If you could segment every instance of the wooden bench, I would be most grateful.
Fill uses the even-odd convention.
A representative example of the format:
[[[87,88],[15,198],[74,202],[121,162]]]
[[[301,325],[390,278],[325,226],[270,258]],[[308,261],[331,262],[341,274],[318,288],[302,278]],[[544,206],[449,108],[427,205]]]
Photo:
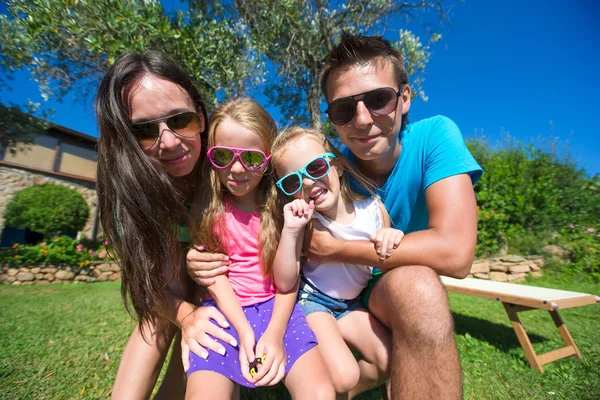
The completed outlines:
[[[532,368],[544,373],[543,365],[573,355],[580,359],[581,355],[566,326],[559,315],[558,310],[592,304],[600,302],[600,297],[594,295],[562,290],[469,278],[460,280],[441,276],[441,280],[447,291],[494,300],[502,302],[519,341]],[[549,312],[566,346],[562,348],[539,355],[535,353],[530,340],[519,318],[517,313],[536,309],[543,309]]]

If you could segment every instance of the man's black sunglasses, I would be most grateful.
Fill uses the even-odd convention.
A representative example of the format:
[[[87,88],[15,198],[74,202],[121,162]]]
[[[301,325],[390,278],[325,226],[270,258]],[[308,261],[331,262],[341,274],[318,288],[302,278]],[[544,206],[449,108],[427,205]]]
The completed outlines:
[[[357,105],[359,101],[363,101],[364,104],[369,111],[377,115],[385,115],[389,114],[396,109],[397,103],[400,96],[401,92],[389,87],[376,89],[356,95],[340,98],[335,100],[330,103],[326,112],[334,125],[344,125],[352,121],[356,113]]]

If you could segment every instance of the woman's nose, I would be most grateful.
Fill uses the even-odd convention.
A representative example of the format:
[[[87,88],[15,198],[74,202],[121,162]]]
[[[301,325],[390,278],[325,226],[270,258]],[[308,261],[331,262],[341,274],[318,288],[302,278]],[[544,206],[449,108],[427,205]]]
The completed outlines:
[[[167,150],[172,149],[177,147],[181,142],[178,136],[174,134],[174,132],[167,126],[165,122],[159,122],[159,135],[160,145],[161,149]]]

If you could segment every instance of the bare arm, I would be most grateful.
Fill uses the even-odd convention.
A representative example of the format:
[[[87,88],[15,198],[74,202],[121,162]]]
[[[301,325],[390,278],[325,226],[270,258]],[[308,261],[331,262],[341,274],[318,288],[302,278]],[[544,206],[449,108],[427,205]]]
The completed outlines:
[[[441,275],[460,278],[467,276],[474,254],[477,232],[477,219],[476,202],[470,176],[463,174],[442,179],[427,188],[425,194],[427,207],[429,214],[429,229],[406,234],[397,249],[393,251],[390,257],[384,260],[380,260],[372,242],[368,241],[345,241],[334,239],[324,230],[312,231],[312,237],[304,243],[310,242],[310,247],[305,249],[304,253],[310,260],[351,262],[374,266],[384,270],[406,265],[426,265]]]
[[[273,264],[273,274],[276,287],[283,292],[288,292],[294,288],[298,280],[300,269],[300,257],[304,236],[305,227],[311,219],[314,212],[314,202],[307,203],[303,200],[297,199],[285,205],[283,210],[284,218],[284,225]]]
[[[300,269],[300,254],[303,240],[304,228],[300,230],[292,230],[285,228],[282,231],[281,237],[273,264],[273,275],[276,287],[282,292],[288,292],[292,290],[298,281]]]
[[[283,292],[278,289],[275,298],[273,313],[266,331],[272,331],[277,333],[283,339],[290,317],[296,303],[299,285],[299,281],[297,279],[290,291]]]
[[[256,386],[273,385],[279,382],[285,376],[286,354],[284,344],[284,338],[290,317],[295,306],[298,289],[298,279],[292,289],[285,293],[278,290],[275,297],[272,316],[268,326],[265,332],[259,340],[256,346],[256,353],[257,357],[266,356],[264,363],[259,369],[258,374],[254,377]]]
[[[215,283],[207,288],[209,293],[218,308],[230,322],[239,334],[252,329],[245,315],[237,298],[227,277],[223,275],[215,277]]]

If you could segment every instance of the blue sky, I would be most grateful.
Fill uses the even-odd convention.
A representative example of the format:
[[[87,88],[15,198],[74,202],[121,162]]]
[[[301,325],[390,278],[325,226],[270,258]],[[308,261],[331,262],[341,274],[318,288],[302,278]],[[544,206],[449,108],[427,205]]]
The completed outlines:
[[[569,148],[575,161],[591,175],[600,173],[600,131],[594,122],[599,114],[600,79],[598,73],[600,62],[600,28],[596,23],[600,15],[600,7],[594,0],[566,1],[487,1],[467,0],[461,4],[456,4],[452,11],[452,25],[442,29],[442,40],[434,45],[432,58],[426,70],[424,87],[429,97],[429,102],[416,101],[411,108],[411,120],[416,120],[438,114],[443,114],[455,120],[466,138],[484,135],[492,145],[502,142],[508,132],[512,138],[545,146],[550,142],[558,142],[559,150]],[[43,106],[55,109],[54,122],[96,137],[97,131],[90,99],[83,103],[76,103],[68,98],[61,104],[50,101]],[[20,73],[15,81],[13,92],[0,92],[0,101],[22,103],[29,99],[42,102],[36,84],[28,79],[28,73]],[[385,37],[397,40],[398,30],[404,27],[397,23],[388,28]],[[168,8],[180,3],[173,1],[166,1]],[[0,13],[6,6],[0,5]]]

